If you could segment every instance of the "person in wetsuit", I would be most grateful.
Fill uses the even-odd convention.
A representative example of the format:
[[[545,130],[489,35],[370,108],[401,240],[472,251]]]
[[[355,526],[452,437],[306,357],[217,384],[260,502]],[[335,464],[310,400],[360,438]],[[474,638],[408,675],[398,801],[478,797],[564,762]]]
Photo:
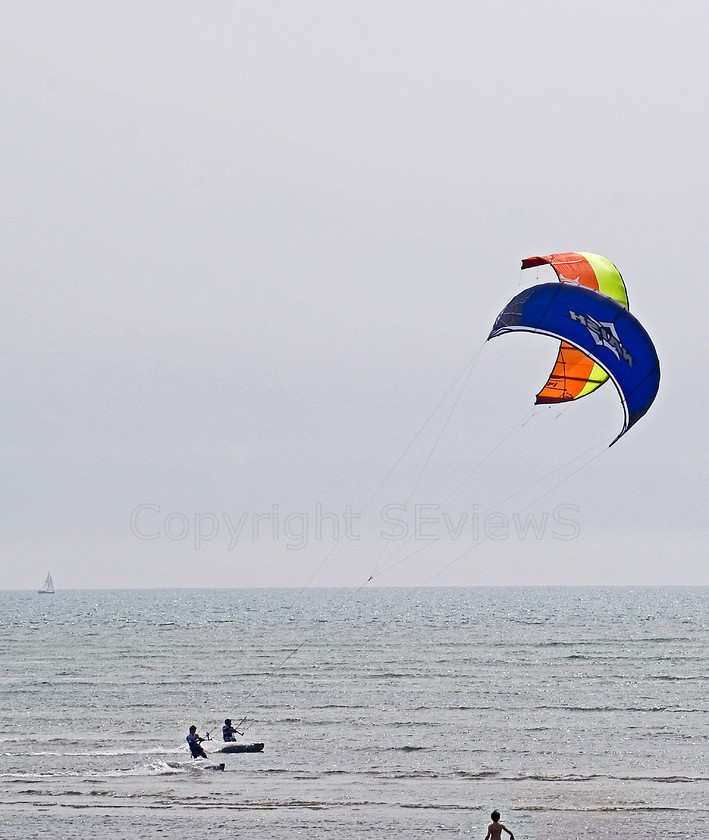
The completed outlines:
[[[193,758],[207,758],[207,754],[201,746],[203,739],[197,733],[195,724],[189,727],[189,733],[186,739],[190,749],[191,754]]]
[[[231,719],[225,719],[224,724],[222,728],[223,740],[226,742],[233,742],[237,739],[233,736],[239,732],[232,725]]]

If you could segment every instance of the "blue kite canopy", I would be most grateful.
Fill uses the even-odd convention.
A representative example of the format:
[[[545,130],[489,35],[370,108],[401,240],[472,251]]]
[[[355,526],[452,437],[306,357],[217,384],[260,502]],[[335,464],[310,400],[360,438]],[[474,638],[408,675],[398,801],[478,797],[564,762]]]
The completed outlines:
[[[488,339],[510,331],[534,332],[552,336],[575,346],[600,365],[608,374],[616,386],[622,402],[625,415],[624,425],[613,444],[648,411],[658,391],[660,378],[659,360],[652,341],[638,320],[626,309],[611,298],[594,290],[568,284],[549,283],[535,286],[521,292],[512,299],[498,316]]]

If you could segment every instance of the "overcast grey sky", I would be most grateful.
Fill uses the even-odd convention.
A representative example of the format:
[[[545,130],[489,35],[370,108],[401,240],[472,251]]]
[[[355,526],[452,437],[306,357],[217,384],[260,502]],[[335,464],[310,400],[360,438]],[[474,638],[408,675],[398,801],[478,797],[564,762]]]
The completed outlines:
[[[331,585],[390,584],[707,584],[706,205],[708,190],[707,101],[709,8],[698,2],[224,2],[23,2],[0,6],[2,221],[2,588],[36,588],[50,569],[58,587]],[[663,377],[656,405],[617,445],[606,451],[623,420],[613,385],[565,409],[529,410],[556,356],[555,342],[538,336],[505,336],[484,344],[495,316],[521,285],[537,281],[518,272],[522,257],[568,250],[596,251],[615,262],[626,280],[632,309],[657,344]],[[461,393],[450,388],[472,359],[475,363]],[[540,535],[518,533],[530,511]],[[379,532],[403,533],[410,539],[381,541]]]

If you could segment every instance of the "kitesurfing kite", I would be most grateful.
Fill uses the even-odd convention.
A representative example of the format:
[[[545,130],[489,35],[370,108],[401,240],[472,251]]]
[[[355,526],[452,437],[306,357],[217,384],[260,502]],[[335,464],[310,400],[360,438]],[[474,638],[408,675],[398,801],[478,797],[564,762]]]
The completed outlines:
[[[547,264],[553,267],[560,282],[583,286],[600,292],[612,298],[624,307],[628,309],[628,297],[623,279],[615,265],[602,256],[584,252],[569,252],[537,257],[531,257],[522,261],[522,270]],[[608,379],[608,375],[591,357],[562,340],[554,367],[546,383],[536,396],[536,404],[557,403],[578,399],[593,392]]]
[[[556,365],[548,383],[537,397],[537,402],[559,402],[580,397],[594,390],[610,376],[617,389],[624,409],[624,424],[614,443],[647,412],[658,391],[660,376],[659,361],[652,341],[640,323],[627,309],[627,295],[618,271],[603,258],[587,254],[565,254],[526,260],[522,267],[548,262],[553,265],[562,282],[541,284],[525,290],[514,297],[498,316],[487,340],[506,332],[519,331],[539,333],[558,338],[562,343]],[[560,267],[573,264],[579,267],[585,264],[589,264],[598,282],[598,288],[581,285],[580,272],[578,278],[569,278]],[[596,273],[596,265],[612,267],[620,282],[612,278],[612,295],[603,292],[604,272]],[[566,346],[580,356],[575,364],[584,364],[591,369],[583,380],[567,360]],[[568,393],[560,399],[545,399],[545,392],[558,390]]]

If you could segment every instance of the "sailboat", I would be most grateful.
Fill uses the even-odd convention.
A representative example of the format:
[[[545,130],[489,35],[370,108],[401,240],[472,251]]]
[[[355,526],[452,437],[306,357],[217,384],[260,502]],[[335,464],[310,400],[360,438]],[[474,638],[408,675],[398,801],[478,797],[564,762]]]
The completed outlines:
[[[48,573],[44,584],[42,588],[38,590],[38,594],[54,594],[55,591],[53,581],[50,573]]]

